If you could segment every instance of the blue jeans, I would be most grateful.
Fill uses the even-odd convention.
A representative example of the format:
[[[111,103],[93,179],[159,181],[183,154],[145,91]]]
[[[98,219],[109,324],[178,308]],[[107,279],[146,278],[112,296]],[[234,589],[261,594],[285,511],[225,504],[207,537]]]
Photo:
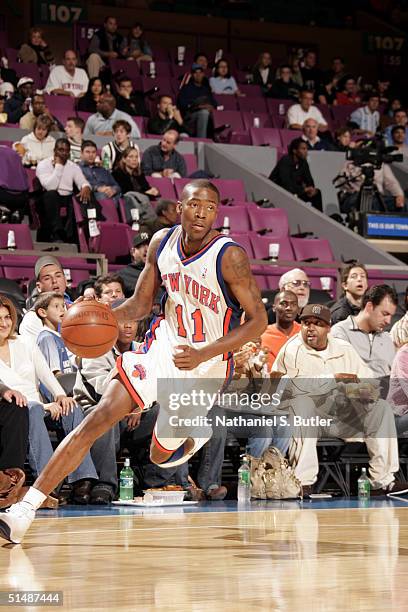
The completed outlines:
[[[53,454],[53,450],[45,421],[46,416],[44,412],[44,408],[42,403],[32,401],[28,403],[29,413],[29,444],[28,461],[33,472],[36,477],[39,475],[50,459]],[[59,420],[55,421],[48,418],[47,423],[50,429],[63,432],[65,437],[85,419],[81,408],[77,406],[66,416],[61,416]],[[93,479],[97,480],[98,476],[91,458],[89,450],[80,465],[67,477],[68,482],[72,483],[82,479]]]
[[[290,426],[279,426],[249,427],[238,426],[213,428],[213,435],[203,448],[200,465],[197,478],[198,484],[206,493],[213,486],[221,486],[222,467],[224,459],[224,450],[228,432],[239,438],[247,438],[247,448],[250,455],[254,457],[259,458],[265,450],[272,445],[279,449],[286,456],[292,434]],[[253,418],[257,416],[256,414],[245,414],[234,412],[227,412],[215,405],[211,410],[208,416],[213,419],[213,424],[216,416],[221,418],[225,416],[228,418],[235,416],[240,416],[246,418]]]

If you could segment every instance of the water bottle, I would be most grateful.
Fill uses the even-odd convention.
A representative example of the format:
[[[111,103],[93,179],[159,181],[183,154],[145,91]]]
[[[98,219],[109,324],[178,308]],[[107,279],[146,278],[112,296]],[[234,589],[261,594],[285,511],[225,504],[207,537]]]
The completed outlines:
[[[251,498],[251,478],[248,458],[245,454],[242,461],[242,464],[238,471],[238,493],[237,497],[239,502],[249,502]]]
[[[130,458],[125,458],[124,466],[120,473],[120,477],[119,500],[133,500],[134,492],[133,494],[134,480],[134,473],[130,465]]]
[[[362,468],[361,476],[358,480],[358,496],[359,500],[368,500],[370,497],[370,491],[371,487],[369,478],[368,477],[366,472],[366,468]]]
[[[229,235],[230,233],[230,221],[228,216],[225,216],[223,221],[223,225],[221,229],[221,233],[225,235]]]
[[[259,117],[254,117],[253,122],[253,127],[255,128],[259,128],[260,126],[260,121]]]
[[[110,159],[109,155],[107,151],[106,150],[103,156],[102,165],[104,169],[109,170],[110,170]]]
[[[129,212],[131,212],[132,224],[132,231],[139,232],[140,230],[140,226],[139,222],[140,218],[140,212],[138,208],[134,208]]]
[[[15,234],[13,230],[9,230],[8,233],[7,245],[7,249],[10,251],[14,251],[16,248]]]
[[[285,114],[285,105],[283,104],[279,104],[279,108],[278,111],[280,116],[286,115]]]
[[[88,222],[89,236],[92,238],[99,236],[100,234],[96,219],[96,209],[94,208],[89,208],[87,211]]]

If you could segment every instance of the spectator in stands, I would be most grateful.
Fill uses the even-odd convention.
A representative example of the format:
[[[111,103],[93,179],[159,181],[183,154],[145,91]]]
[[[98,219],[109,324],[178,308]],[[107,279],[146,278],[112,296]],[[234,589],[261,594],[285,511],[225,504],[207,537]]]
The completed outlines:
[[[389,164],[383,163],[381,169],[374,169],[374,183],[380,195],[374,194],[372,204],[372,210],[387,212],[393,211],[398,212],[406,212],[405,196],[401,186],[394,174]],[[340,206],[342,213],[346,214],[350,213],[353,209],[359,209],[360,201],[360,190],[364,180],[364,176],[360,167],[355,165],[353,161],[347,161],[341,173],[350,180],[343,182],[342,189],[339,196]],[[387,192],[392,195],[386,195]]]
[[[401,127],[404,131],[404,144],[408,144],[408,118],[407,113],[404,109],[400,108],[400,109],[395,110],[393,117],[394,120],[392,125],[389,125],[385,130],[385,137],[387,145],[393,145],[392,136],[392,129],[395,127]]]
[[[23,394],[0,383],[0,470],[6,470],[12,468],[18,468],[24,471],[24,466],[27,453],[28,443],[28,417],[27,400]]]
[[[23,43],[19,50],[18,56],[20,61],[24,63],[34,63],[38,65],[50,65],[54,63],[53,53],[44,38],[43,30],[37,27],[32,27],[29,32],[29,39],[28,43]]]
[[[302,138],[296,138],[290,144],[288,148],[289,153],[280,159],[270,174],[269,179],[296,196],[306,202],[311,202],[312,206],[322,212],[322,199],[320,190],[315,187],[314,183],[307,160],[308,146]]]
[[[110,136],[112,132],[113,126],[116,121],[121,120],[127,121],[131,127],[131,136],[134,138],[140,138],[140,131],[133,119],[128,114],[116,109],[116,100],[112,94],[105,93],[100,96],[97,105],[97,112],[89,117],[86,123],[84,131],[84,137],[89,138],[92,136]]]
[[[29,111],[31,102],[33,95],[33,80],[29,77],[21,77],[17,84],[17,88],[12,97],[7,100],[5,104],[5,111],[7,114],[9,123],[18,123],[23,115]]]
[[[103,84],[101,79],[98,77],[94,77],[89,80],[88,88],[87,91],[83,97],[79,98],[77,105],[79,111],[93,114],[97,112],[97,103],[101,95],[106,92],[106,90]]]
[[[289,401],[293,414],[304,419],[314,416],[326,417],[330,414],[331,424],[326,427],[299,427],[294,433],[294,440],[289,450],[289,458],[303,486],[303,494],[308,494],[316,481],[319,469],[316,445],[318,437],[359,438],[364,437],[370,459],[371,495],[383,495],[391,491],[395,492],[407,487],[407,483],[396,483],[394,475],[399,469],[398,448],[394,418],[389,405],[379,398],[377,381],[373,372],[364,362],[349,343],[335,337],[330,333],[330,312],[327,307],[310,303],[301,314],[301,332],[289,340],[280,351],[272,367],[272,372],[277,372],[294,380],[293,395]]]
[[[287,290],[279,291],[275,296],[273,306],[273,310],[276,316],[276,323],[268,325],[261,338],[262,347],[268,349],[268,358],[267,363],[268,373],[270,371],[279,351],[289,338],[297,334],[300,330],[300,324],[295,320],[299,312],[298,300],[297,296],[293,291]]]
[[[160,199],[157,204],[155,210],[157,217],[149,229],[153,233],[165,228],[170,228],[174,226],[178,221],[177,202],[170,200]]]
[[[75,187],[79,190],[78,199],[85,204],[89,201],[91,194],[90,186],[78,165],[69,160],[70,152],[70,144],[66,138],[58,138],[55,144],[54,156],[40,162],[37,167],[36,175],[44,190],[41,199],[39,209],[41,221],[41,226],[39,230],[39,238],[51,242],[56,242],[76,241],[76,228],[73,217],[72,197]],[[65,213],[63,218],[61,212]]]
[[[345,79],[341,90],[336,93],[335,98],[335,104],[337,105],[360,104],[362,99],[359,90],[358,86],[354,78],[350,77]]]
[[[315,119],[309,118],[303,123],[302,132],[302,138],[306,143],[308,150],[317,151],[326,150],[332,150],[331,145],[325,139],[321,139],[318,135],[318,131],[319,127],[317,122]]]
[[[146,61],[152,61],[153,57],[153,52],[151,48],[144,37],[144,30],[143,26],[139,21],[131,27],[127,36],[123,40],[121,44],[120,50],[123,57],[129,60]]]
[[[229,65],[226,60],[222,58],[216,62],[213,74],[209,81],[211,89],[214,94],[242,95],[239,89],[235,79],[231,74]]]
[[[392,364],[390,379],[389,391],[387,396],[387,400],[394,412],[397,434],[399,436],[408,430],[408,425],[408,339],[407,337],[405,341],[398,350]]]
[[[114,123],[112,128],[114,137],[114,140],[104,145],[101,151],[101,157],[105,166],[111,170],[117,167],[125,151],[130,148],[139,149],[138,145],[134,141],[130,140],[131,126],[127,121],[119,120]]]
[[[33,95],[31,106],[31,109],[22,116],[19,122],[19,127],[30,131],[34,129],[34,124],[37,118],[41,115],[46,115],[50,118],[52,122],[51,131],[58,131],[62,130],[61,124],[57,118],[52,115],[47,107],[46,108],[44,95],[37,93]]]
[[[28,134],[21,139],[21,144],[24,148],[23,163],[28,166],[36,166],[37,163],[53,155],[55,143],[55,139],[49,135],[52,125],[52,120],[46,115],[41,115],[36,118],[33,131]]]
[[[87,62],[87,70],[90,78],[97,77],[100,71],[110,59],[121,58],[121,49],[123,42],[123,36],[117,32],[118,26],[116,18],[111,16],[105,17],[103,28],[96,31],[91,40],[88,51],[89,55]]]
[[[203,70],[205,75],[203,81],[205,83],[209,85],[209,82],[207,76],[209,72],[209,60],[207,55],[199,50],[194,56],[193,60],[193,64],[197,64],[201,66]],[[191,71],[187,71],[181,79],[179,90],[190,81],[192,77]]]
[[[92,140],[86,140],[82,142],[81,153],[81,161],[79,164],[84,176],[88,182],[94,195],[97,200],[101,200],[112,199],[117,204],[121,192],[119,186],[109,171],[96,162],[97,154],[97,146]]]
[[[132,214],[133,209],[139,210],[139,222],[142,224],[147,224],[155,219],[156,216],[153,209],[150,204],[149,196],[157,197],[159,193],[158,189],[150,186],[141,168],[139,151],[138,149],[129,147],[126,151],[123,152],[122,157],[112,173],[112,175],[120,187],[122,195],[124,196],[126,212],[126,222],[131,224],[133,219]]]
[[[350,121],[357,126],[359,133],[369,136],[373,136],[376,132],[380,124],[380,115],[378,110],[380,102],[379,96],[376,92],[372,92],[368,97],[366,106],[357,109],[350,115]]]
[[[332,61],[332,66],[325,76],[325,82],[318,90],[318,100],[320,104],[333,104],[335,100],[337,91],[341,85],[341,81],[346,77],[344,60],[340,57],[335,57]]]
[[[316,120],[320,131],[324,131],[328,130],[328,126],[323,116],[318,108],[313,105],[313,92],[306,90],[300,91],[299,104],[295,104],[290,107],[287,112],[287,120],[286,118],[287,126],[291,129],[301,130],[305,121],[311,118]]]
[[[175,130],[168,130],[163,135],[159,144],[153,145],[144,151],[141,165],[143,173],[148,176],[158,177],[177,178],[185,177],[187,173],[186,163],[182,155],[177,152],[176,147],[179,140],[179,133]]]
[[[363,296],[367,290],[368,286],[368,280],[367,271],[364,265],[358,262],[354,262],[343,266],[341,273],[341,284],[344,294],[331,308],[331,323],[333,326],[337,323],[346,319],[350,316],[356,316],[361,310]]]
[[[376,91],[378,92],[380,100],[380,104],[387,104],[389,103],[390,91],[389,93],[390,84],[390,80],[388,79],[381,78],[377,80]]]
[[[83,419],[83,414],[80,408],[76,406],[72,398],[68,397],[50,370],[41,352],[35,344],[26,341],[21,337],[15,335],[15,330],[17,317],[15,309],[11,301],[1,296],[0,317],[3,323],[0,329],[0,379],[8,386],[18,390],[28,399],[29,413],[29,465],[37,477],[52,455],[53,451],[44,420],[48,413],[47,426],[53,429],[57,429],[67,436]],[[68,481],[74,484],[74,499],[80,503],[88,503],[84,498],[85,483],[92,479],[98,478],[89,453],[87,453],[79,467],[68,476]],[[44,404],[39,393],[40,382],[46,388],[52,397],[52,401]]]
[[[270,97],[276,99],[289,99],[298,100],[300,88],[292,79],[292,70],[289,64],[282,64],[279,69],[279,77],[273,81],[272,87],[267,94]]]
[[[6,98],[2,95],[0,95],[0,125],[7,123],[7,114],[4,109],[5,107],[5,102]]]
[[[182,113],[185,125],[187,126],[187,131],[199,138],[206,138],[208,134],[208,129],[212,111],[217,105],[205,76],[204,70],[201,65],[194,63],[191,70],[192,77],[189,82],[180,89],[178,97],[178,105]]]
[[[391,134],[391,146],[397,147],[399,153],[403,153],[401,154],[407,155],[408,151],[408,146],[406,138],[406,127],[396,125],[392,127]]]
[[[63,56],[62,65],[55,66],[50,73],[45,88],[46,93],[69,96],[77,98],[84,96],[87,91],[89,80],[87,73],[81,68],[77,68],[77,53],[70,49],[65,51]]]
[[[151,237],[148,232],[143,231],[133,237],[133,246],[130,251],[131,262],[125,267],[119,270],[117,274],[120,276],[124,284],[124,293],[126,297],[130,297],[133,293],[138,279],[145,266],[149,242]]]
[[[62,266],[59,259],[50,255],[46,255],[41,257],[36,261],[34,270],[36,282],[36,286],[30,297],[27,301],[27,308],[31,308],[38,296],[43,293],[50,292],[54,292],[64,297],[64,301],[67,307],[72,303],[71,299],[67,292],[67,283]],[[20,325],[19,333],[36,344],[37,339],[43,328],[41,319],[37,315],[34,309],[30,309],[24,316]]]
[[[322,71],[318,68],[317,63],[317,57],[314,51],[308,50],[303,59],[303,65],[301,69],[304,87],[309,91],[313,91],[318,89],[321,85],[323,80],[323,76]]]
[[[83,134],[85,123],[83,119],[79,117],[68,117],[66,123],[64,130],[69,142],[70,146],[70,160],[78,164],[81,159],[81,148],[83,140]]]
[[[42,322],[43,328],[38,337],[36,343],[48,365],[51,371],[57,378],[63,374],[72,373],[74,369],[69,357],[65,344],[60,334],[60,328],[64,314],[66,313],[66,307],[63,294],[55,292],[40,293],[35,302],[34,311],[37,316]],[[47,397],[48,393],[43,393],[48,400],[52,402],[52,398]]]
[[[372,371],[377,378],[386,379],[390,376],[392,363],[395,355],[395,348],[390,334],[384,329],[391,324],[391,318],[395,314],[398,304],[398,298],[394,289],[387,285],[376,285],[369,288],[363,295],[360,312],[356,316],[351,315],[331,328],[331,335],[350,343],[363,361]]]
[[[117,85],[117,93],[116,97],[117,103],[117,109],[126,113],[132,116],[149,116],[149,113],[146,107],[145,98],[142,92],[133,90],[132,80],[126,76],[122,76],[116,81]]]
[[[6,207],[11,213],[10,221],[16,223],[20,222],[26,207],[28,199],[28,192],[29,188],[27,176],[18,153],[11,148],[7,146],[0,145],[0,201],[3,207]],[[3,210],[1,214],[2,222],[8,222],[8,212]]]
[[[404,316],[395,323],[391,329],[391,336],[396,347],[399,348],[405,344],[408,340],[408,285],[405,292],[404,306],[405,312]]]
[[[298,305],[299,309],[303,309],[309,302],[311,284],[307,275],[304,271],[298,268],[295,268],[281,275],[278,284],[280,291],[290,291],[296,294],[298,301]]]
[[[356,147],[356,143],[352,141],[352,136],[351,131],[348,127],[343,127],[336,130],[335,135],[335,139],[333,149],[340,152],[346,152],[350,149]]]
[[[169,130],[175,130],[179,132],[185,131],[182,115],[178,109],[174,104],[171,96],[164,94],[159,97],[157,108],[157,113],[148,120],[147,131],[152,134],[163,134]]]
[[[122,278],[117,274],[107,274],[107,275],[98,277],[95,282],[94,288],[96,300],[104,304],[111,305],[117,300],[125,298],[124,291],[124,284]]]
[[[392,97],[390,101],[386,108],[382,114],[380,120],[380,126],[383,131],[390,125],[394,125],[394,115],[395,111],[403,108],[403,106],[400,97]]]
[[[260,55],[253,69],[252,75],[253,79],[253,83],[260,86],[262,91],[264,95],[268,94],[271,89],[273,85],[274,79],[274,71],[272,67],[272,60],[270,52],[264,52],[260,54]]]
[[[303,87],[303,79],[301,71],[300,63],[300,59],[295,55],[296,56],[292,57],[291,61],[289,62],[291,67],[292,73],[292,78],[294,81],[299,87],[301,90]]]

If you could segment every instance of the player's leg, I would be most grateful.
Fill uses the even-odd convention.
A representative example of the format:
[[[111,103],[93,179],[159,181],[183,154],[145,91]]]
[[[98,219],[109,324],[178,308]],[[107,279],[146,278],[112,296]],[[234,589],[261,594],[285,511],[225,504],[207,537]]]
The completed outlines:
[[[0,535],[14,543],[20,543],[24,535],[34,518],[35,512],[49,493],[70,473],[79,465],[95,440],[119,421],[125,416],[130,413],[135,406],[127,391],[119,380],[114,379],[109,384],[100,401],[93,411],[83,420],[81,424],[66,437],[59,446],[33,485],[19,503],[15,504],[5,513],[0,515]]]

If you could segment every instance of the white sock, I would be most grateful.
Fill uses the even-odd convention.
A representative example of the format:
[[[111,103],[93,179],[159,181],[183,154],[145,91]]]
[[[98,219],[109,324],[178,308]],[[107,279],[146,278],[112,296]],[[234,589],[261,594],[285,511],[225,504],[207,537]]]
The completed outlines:
[[[27,503],[36,510],[40,507],[43,502],[47,497],[47,496],[37,489],[30,487],[24,497],[21,501],[21,503]]]

